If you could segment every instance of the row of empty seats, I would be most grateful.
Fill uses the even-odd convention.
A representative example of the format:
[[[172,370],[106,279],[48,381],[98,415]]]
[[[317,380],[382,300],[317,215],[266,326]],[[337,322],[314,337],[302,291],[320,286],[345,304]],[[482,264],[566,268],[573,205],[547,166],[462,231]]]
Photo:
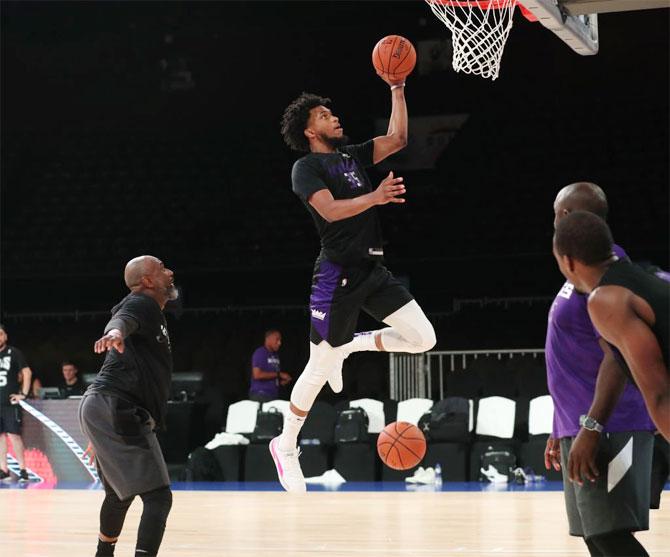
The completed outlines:
[[[478,479],[482,455],[489,451],[504,450],[515,455],[519,466],[526,466],[555,480],[561,477],[555,471],[545,472],[543,465],[543,455],[547,437],[551,432],[553,416],[553,401],[546,395],[529,400],[527,407],[517,408],[517,401],[502,397],[489,397],[468,401],[468,438],[451,441],[432,441],[427,431],[428,444],[426,456],[417,466],[432,466],[440,462],[445,481],[465,481]],[[323,402],[315,402],[301,432],[300,443],[302,453],[301,462],[306,476],[317,476],[333,467],[348,481],[400,480],[411,475],[416,468],[399,472],[383,466],[376,455],[376,438],[386,424],[401,420],[425,428],[425,420],[435,402],[428,399],[412,399],[399,402],[361,399],[338,404],[339,411],[349,408],[363,408],[368,416],[369,441],[354,443],[337,443],[334,437],[338,408]],[[267,443],[252,443],[248,445],[218,447],[215,452],[222,468],[222,479],[229,481],[274,481],[275,470],[267,449]],[[251,437],[255,427],[258,412],[273,409],[283,414],[288,411],[288,402],[281,400],[262,403],[243,399],[228,408],[225,431]],[[526,423],[524,435],[518,435],[519,422]]]

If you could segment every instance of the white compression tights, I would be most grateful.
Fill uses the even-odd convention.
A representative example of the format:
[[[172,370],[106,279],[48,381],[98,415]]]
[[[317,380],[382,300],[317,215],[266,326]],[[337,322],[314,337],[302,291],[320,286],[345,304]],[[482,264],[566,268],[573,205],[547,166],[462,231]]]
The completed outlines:
[[[390,326],[374,333],[381,333],[381,342],[385,351],[419,353],[429,350],[436,344],[436,337],[433,327],[416,301],[413,300],[384,319],[384,323]],[[325,341],[317,345],[310,342],[310,358],[303,372],[295,384],[291,396],[291,403],[297,408],[304,411],[309,411],[319,392],[336,366],[341,366],[342,362],[352,351],[363,350],[376,350],[371,336],[369,346],[365,347],[352,346],[356,343],[335,348]]]
[[[382,320],[390,327],[381,330],[381,340],[384,350],[390,352],[399,352],[420,353],[428,351],[436,345],[436,335],[433,327],[416,301],[413,300]]]

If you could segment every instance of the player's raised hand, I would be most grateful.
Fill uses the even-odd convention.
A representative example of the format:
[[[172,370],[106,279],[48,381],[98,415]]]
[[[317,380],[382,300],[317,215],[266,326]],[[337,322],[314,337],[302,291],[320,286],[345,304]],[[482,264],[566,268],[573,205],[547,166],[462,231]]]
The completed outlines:
[[[124,341],[121,332],[117,329],[112,329],[94,343],[94,352],[99,354],[111,349],[114,348],[120,353],[124,353]]]
[[[406,192],[402,177],[394,177],[392,170],[388,175],[380,184],[375,192],[377,199],[377,204],[380,205],[386,204],[390,202],[395,203],[404,203],[406,200],[398,196],[404,195]]]

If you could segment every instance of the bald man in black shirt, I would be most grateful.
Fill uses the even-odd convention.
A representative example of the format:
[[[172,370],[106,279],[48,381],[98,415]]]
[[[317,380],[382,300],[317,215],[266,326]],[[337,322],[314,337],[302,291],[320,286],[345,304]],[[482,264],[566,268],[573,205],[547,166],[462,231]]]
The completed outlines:
[[[131,293],[113,308],[111,319],[105,328],[105,334],[94,344],[95,353],[107,352],[102,368],[85,394],[80,407],[80,421],[82,430],[91,442],[87,451],[94,456],[106,492],[100,515],[100,529],[97,556],[111,556],[121,531],[127,510],[137,494],[142,498],[144,506],[138,532],[136,555],[157,555],[172,502],[168,472],[155,432],[164,425],[172,371],[172,359],[170,341],[163,310],[167,302],[178,298],[172,272],[158,259],[152,256],[139,256],[126,265],[124,279]]]

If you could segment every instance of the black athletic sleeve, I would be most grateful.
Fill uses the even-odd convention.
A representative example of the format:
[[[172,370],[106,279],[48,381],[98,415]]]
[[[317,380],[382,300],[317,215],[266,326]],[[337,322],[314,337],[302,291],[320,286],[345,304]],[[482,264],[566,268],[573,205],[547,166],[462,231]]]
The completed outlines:
[[[16,363],[16,367],[17,371],[21,371],[24,367],[29,367],[23,354],[18,348],[12,347],[12,358]]]
[[[121,320],[128,324],[130,328],[135,330],[127,333],[137,332],[140,334],[150,334],[155,327],[157,321],[160,317],[160,309],[156,301],[147,296],[141,295],[132,295],[127,298],[123,304],[115,313],[105,329],[105,332],[115,327],[109,325],[117,320]]]
[[[312,195],[318,191],[328,188],[320,175],[320,169],[317,162],[303,158],[295,162],[292,171],[292,188],[295,194],[299,196],[303,201],[308,202]]]
[[[348,154],[355,158],[360,165],[365,168],[370,167],[374,165],[373,159],[374,151],[374,141],[372,139],[360,144],[350,145],[340,148],[340,151]]]

